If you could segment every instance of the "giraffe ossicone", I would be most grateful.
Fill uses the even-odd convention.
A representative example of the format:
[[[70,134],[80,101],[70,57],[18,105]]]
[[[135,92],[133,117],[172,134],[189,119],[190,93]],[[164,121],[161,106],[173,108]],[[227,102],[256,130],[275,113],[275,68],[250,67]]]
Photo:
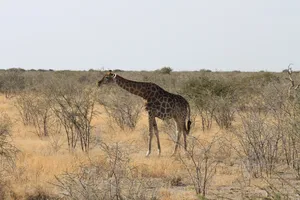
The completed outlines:
[[[147,150],[146,156],[149,156],[151,154],[151,150],[153,134],[154,133],[157,139],[158,153],[160,156],[161,150],[158,128],[156,121],[156,117],[163,120],[170,119],[174,119],[176,124],[176,128],[177,136],[176,140],[173,154],[175,154],[178,148],[181,135],[183,132],[184,142],[184,149],[187,150],[187,143],[186,138],[190,131],[191,126],[190,115],[190,108],[189,104],[186,99],[179,95],[167,92],[159,86],[154,83],[148,82],[139,82],[126,79],[120,76],[109,71],[98,83],[99,88],[103,84],[116,83],[120,87],[124,89],[133,94],[140,96],[146,100],[146,109],[148,113],[149,129],[148,152]]]

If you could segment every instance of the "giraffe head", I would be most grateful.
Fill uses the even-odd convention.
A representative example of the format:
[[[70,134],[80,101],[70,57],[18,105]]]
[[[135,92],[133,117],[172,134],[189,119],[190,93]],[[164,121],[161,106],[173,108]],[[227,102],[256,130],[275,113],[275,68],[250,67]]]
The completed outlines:
[[[112,73],[111,69],[109,72],[105,74],[103,78],[99,81],[98,82],[98,86],[100,87],[101,85],[113,83],[116,81],[114,80],[116,76],[116,74]]]

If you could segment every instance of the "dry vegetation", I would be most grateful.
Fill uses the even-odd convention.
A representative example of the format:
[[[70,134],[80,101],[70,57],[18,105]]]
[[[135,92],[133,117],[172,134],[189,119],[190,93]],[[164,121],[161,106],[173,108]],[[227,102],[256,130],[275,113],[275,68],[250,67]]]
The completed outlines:
[[[170,157],[174,143],[174,126],[172,121],[166,122],[159,121],[162,150],[160,157],[153,153],[149,158],[145,157],[148,135],[148,119],[141,99],[126,92],[115,86],[97,88],[96,84],[104,72],[91,70],[87,72],[59,71],[27,71],[20,69],[0,70],[0,168],[0,199],[113,199],[120,200],[131,199],[135,200],[152,199],[172,200],[221,199],[300,199],[300,98],[298,88],[299,74],[286,71],[281,73],[259,72],[255,73],[233,72],[212,72],[205,70],[194,72],[173,72],[168,68],[151,72],[116,72],[126,78],[142,81],[154,82],[171,92],[181,94],[190,102],[192,109],[193,128],[188,138],[188,152],[181,149],[178,155]]]

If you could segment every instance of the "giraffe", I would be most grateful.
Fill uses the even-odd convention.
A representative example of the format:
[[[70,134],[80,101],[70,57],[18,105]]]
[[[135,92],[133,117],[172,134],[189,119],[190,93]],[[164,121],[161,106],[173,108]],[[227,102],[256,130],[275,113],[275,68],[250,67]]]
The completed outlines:
[[[106,84],[115,83],[120,87],[135,95],[139,96],[146,100],[145,108],[148,113],[149,130],[148,149],[146,154],[147,158],[151,153],[151,146],[153,134],[153,131],[157,139],[158,155],[162,154],[161,153],[161,149],[157,124],[155,117],[163,120],[174,119],[176,126],[176,131],[177,135],[174,150],[172,155],[176,154],[178,147],[180,138],[182,133],[184,138],[184,149],[187,150],[187,145],[186,138],[190,131],[191,124],[190,117],[190,108],[189,104],[186,99],[179,95],[170,93],[166,91],[154,83],[148,82],[139,82],[126,79],[110,71],[104,75],[104,76],[98,83],[99,87]]]

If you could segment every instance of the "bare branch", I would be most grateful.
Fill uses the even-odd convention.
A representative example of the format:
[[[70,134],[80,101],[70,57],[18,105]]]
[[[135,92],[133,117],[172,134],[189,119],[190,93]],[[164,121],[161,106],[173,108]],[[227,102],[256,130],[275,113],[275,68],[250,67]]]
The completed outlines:
[[[291,97],[291,91],[292,89],[297,90],[300,86],[300,84],[297,84],[295,87],[295,82],[292,77],[292,73],[293,73],[291,66],[294,64],[292,63],[291,62],[288,66],[287,72],[288,74],[288,78],[285,79],[289,80],[291,84],[288,90],[288,97]]]

